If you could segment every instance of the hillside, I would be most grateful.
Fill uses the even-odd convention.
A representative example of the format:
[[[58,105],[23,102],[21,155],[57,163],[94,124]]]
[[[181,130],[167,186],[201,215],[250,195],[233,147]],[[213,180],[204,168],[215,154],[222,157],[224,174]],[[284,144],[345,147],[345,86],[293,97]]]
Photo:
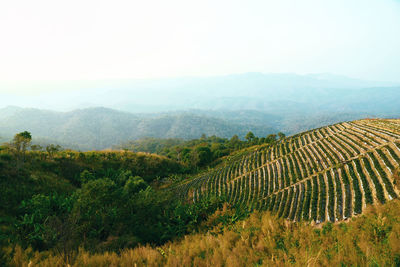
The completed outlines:
[[[213,266],[217,267],[268,266],[400,266],[400,226],[398,218],[400,203],[398,199],[382,205],[372,206],[361,216],[347,223],[333,224],[327,223],[320,229],[306,223],[289,223],[281,218],[279,219],[267,212],[259,213],[255,212],[248,218],[222,230],[221,224],[206,233],[190,234],[183,239],[170,242],[162,246],[144,246],[115,253],[92,253],[80,249],[75,261],[71,266],[174,266]],[[31,250],[23,251],[18,247],[12,261],[26,267],[30,263],[34,266],[66,266],[61,256],[38,253],[30,257]],[[229,208],[216,212],[214,219],[217,215],[229,217]]]
[[[188,197],[195,202],[202,198],[214,195],[224,195],[230,203],[240,204],[257,209],[271,211],[280,217],[287,218],[293,221],[312,220],[317,222],[330,221],[340,221],[362,213],[368,204],[384,203],[399,196],[399,191],[393,180],[393,172],[400,162],[400,120],[365,119],[357,121],[341,123],[320,128],[289,137],[273,146],[258,146],[249,151],[227,158],[226,163],[222,166],[195,178],[178,186],[177,191],[184,198]]]
[[[34,266],[108,266],[113,264],[122,266],[199,265],[231,266],[295,264],[324,265],[365,265],[376,263],[384,265],[400,262],[398,209],[399,203],[400,123],[400,119],[366,119],[330,125],[289,137],[279,134],[280,142],[273,135],[260,145],[252,146],[252,137],[248,137],[247,144],[230,148],[229,152],[199,168],[192,166],[190,162],[205,155],[201,149],[188,158],[188,162],[153,154],[124,151],[79,152],[70,150],[58,151],[22,151],[17,149],[18,139],[14,139],[13,144],[0,146],[0,184],[2,189],[0,211],[0,265],[23,266],[30,264]],[[199,143],[199,148],[205,148],[206,143]],[[206,137],[196,141],[207,142]]]
[[[132,140],[145,137],[168,138],[181,138],[186,139],[199,138],[203,133],[209,136],[214,135],[229,138],[236,134],[243,138],[247,132],[251,130],[257,135],[264,136],[278,131],[267,124],[247,122],[243,119],[239,121],[227,118],[217,118],[203,114],[196,114],[188,112],[163,113],[159,114],[135,114],[104,108],[92,108],[77,110],[69,112],[60,112],[36,109],[12,107],[0,109],[0,135],[3,139],[12,136],[16,133],[26,130],[30,131],[35,138],[36,143],[57,143],[69,148],[82,150],[105,149]]]

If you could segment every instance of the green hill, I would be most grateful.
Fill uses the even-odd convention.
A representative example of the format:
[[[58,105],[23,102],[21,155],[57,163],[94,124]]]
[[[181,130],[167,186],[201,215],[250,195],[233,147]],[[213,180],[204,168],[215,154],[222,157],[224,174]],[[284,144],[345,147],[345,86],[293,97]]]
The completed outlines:
[[[21,266],[31,265],[36,266],[110,266],[161,266],[181,265],[196,266],[233,266],[286,265],[293,262],[299,265],[397,265],[400,261],[398,206],[399,202],[400,119],[366,119],[357,121],[334,124],[289,137],[279,134],[280,140],[272,139],[261,145],[252,146],[250,134],[246,145],[231,148],[229,156],[221,156],[199,168],[190,168],[190,162],[196,159],[195,154],[186,162],[158,155],[125,151],[78,152],[69,150],[54,152],[18,150],[18,138],[9,145],[0,146],[0,230],[0,265]]]
[[[187,197],[195,202],[203,198],[215,195],[224,196],[231,203],[244,205],[255,209],[271,211],[279,216],[293,221],[306,220],[312,220],[317,222],[330,221],[341,221],[363,212],[368,204],[384,203],[399,196],[399,192],[392,178],[393,171],[400,164],[400,120],[365,119],[357,121],[341,123],[320,128],[289,137],[271,146],[258,146],[226,159],[225,164],[177,186],[177,192],[183,197]]]

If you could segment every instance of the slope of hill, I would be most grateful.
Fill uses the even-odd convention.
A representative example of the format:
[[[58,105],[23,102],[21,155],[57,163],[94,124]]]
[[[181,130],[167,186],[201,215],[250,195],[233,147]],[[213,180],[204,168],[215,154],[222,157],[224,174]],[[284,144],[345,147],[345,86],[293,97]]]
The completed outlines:
[[[238,121],[221,118],[216,118],[200,114],[198,115],[188,112],[180,112],[160,114],[133,114],[105,108],[91,108],[66,112],[58,112],[45,110],[10,107],[0,110],[0,134],[3,138],[12,136],[16,133],[27,130],[31,132],[34,137],[40,140],[55,142],[67,147],[83,150],[104,149],[127,141],[145,137],[170,138],[182,138],[186,139],[199,138],[203,133],[209,136],[214,135],[230,138],[237,133],[241,138],[250,130],[261,137],[278,131],[274,128],[265,124],[246,123],[244,120]]]
[[[400,208],[400,200],[395,200],[380,206],[373,206],[362,216],[350,221],[346,224],[325,224],[321,230],[307,223],[288,223],[282,219],[278,219],[268,212],[254,213],[247,219],[221,231],[220,225],[205,233],[198,233],[187,235],[183,240],[175,240],[162,246],[142,246],[137,248],[124,250],[117,253],[91,253],[82,249],[77,254],[74,266],[108,266],[112,263],[116,266],[210,266],[219,267],[228,266],[232,267],[251,266],[400,266],[400,242],[398,212]],[[12,262],[23,263],[22,266],[66,266],[60,255],[52,255],[47,252],[33,254],[30,250],[23,251],[18,246]],[[217,213],[229,216],[229,211],[224,210]]]
[[[229,266],[306,264],[311,265],[396,265],[400,260],[398,208],[399,199],[400,119],[365,119],[326,126],[286,138],[274,144],[250,147],[230,155],[222,164],[195,177],[179,182],[190,174],[185,166],[165,157],[124,151],[114,152],[87,152],[63,151],[52,154],[41,151],[28,151],[23,158],[17,150],[7,146],[0,147],[0,180],[3,190],[0,214],[0,265],[96,266],[109,266],[110,262],[124,266],[199,265]],[[348,223],[331,224],[362,214]],[[328,222],[314,228],[314,222]],[[250,212],[258,209],[265,212]]]
[[[362,213],[368,204],[383,203],[399,196],[399,191],[392,178],[394,169],[400,165],[400,120],[366,119],[357,121],[341,123],[320,128],[289,137],[273,146],[265,147],[257,147],[227,159],[225,165],[204,174],[178,186],[177,190],[182,197],[187,197],[196,201],[206,196],[217,195],[224,195],[229,202],[248,206],[256,209],[269,210],[282,217],[295,221],[304,220],[312,220],[317,222],[330,221],[340,221]]]

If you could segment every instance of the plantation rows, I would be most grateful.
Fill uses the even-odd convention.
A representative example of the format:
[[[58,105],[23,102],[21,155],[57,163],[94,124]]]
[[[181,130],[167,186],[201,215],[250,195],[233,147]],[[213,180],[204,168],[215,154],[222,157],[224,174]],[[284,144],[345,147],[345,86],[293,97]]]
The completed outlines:
[[[289,137],[269,147],[257,147],[250,151],[230,158],[225,165],[191,180],[178,186],[178,192],[181,197],[189,197],[194,201],[214,195],[223,195],[231,203],[246,205],[256,209],[269,210],[281,217],[296,221],[301,220],[313,220],[317,222],[342,220],[361,213],[367,204],[383,203],[390,199],[397,198],[399,194],[392,181],[392,173],[400,164],[400,122],[396,120],[362,120],[353,122],[347,122],[324,127]]]

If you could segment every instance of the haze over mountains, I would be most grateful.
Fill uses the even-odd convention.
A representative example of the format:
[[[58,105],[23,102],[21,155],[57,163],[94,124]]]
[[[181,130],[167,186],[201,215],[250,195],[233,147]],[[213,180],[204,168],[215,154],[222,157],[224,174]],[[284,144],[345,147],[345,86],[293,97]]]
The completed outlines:
[[[10,105],[68,111],[79,108],[94,107],[100,106],[133,112],[160,112],[192,108],[199,109],[227,109],[231,110],[246,109],[269,111],[278,108],[286,111],[288,107],[282,108],[283,105],[289,105],[293,109],[302,109],[311,105],[316,108],[328,103],[337,103],[342,100],[342,109],[353,110],[347,105],[357,100],[361,103],[380,95],[388,97],[396,91],[396,86],[400,86],[400,83],[366,81],[328,74],[313,74],[309,75],[247,73],[243,74],[209,77],[192,77],[139,80],[68,81],[52,82],[38,82],[0,83],[1,93],[0,106],[6,106]],[[11,92],[34,92],[34,94],[17,94]],[[382,91],[371,88],[389,87]],[[304,113],[310,111],[309,107]]]
[[[0,132],[3,137],[10,137],[21,131],[28,130],[33,134],[35,142],[43,143],[54,142],[65,147],[85,150],[110,148],[114,145],[118,145],[127,141],[145,137],[170,138],[176,137],[185,139],[198,138],[203,134],[230,137],[237,134],[242,137],[250,130],[261,136],[276,132],[277,130],[265,124],[252,124],[241,121],[226,120],[218,118],[186,112],[157,114],[133,114],[105,108],[90,108],[66,112],[59,112],[36,109],[26,109],[14,107],[0,109]]]
[[[307,75],[247,73],[243,74],[211,77],[170,78],[147,80],[132,80],[72,82],[1,84],[0,113],[0,136],[7,139],[18,131],[29,130],[37,138],[82,150],[108,148],[126,141],[147,136],[164,138],[175,137],[188,139],[200,137],[202,133],[224,137],[230,137],[237,133],[241,138],[250,130],[260,137],[281,131],[289,135],[324,125],[367,117],[398,117],[400,113],[400,106],[397,101],[400,97],[400,84],[385,82],[366,81],[328,74],[317,74]],[[27,92],[35,88],[36,94],[19,94],[14,92]]]

